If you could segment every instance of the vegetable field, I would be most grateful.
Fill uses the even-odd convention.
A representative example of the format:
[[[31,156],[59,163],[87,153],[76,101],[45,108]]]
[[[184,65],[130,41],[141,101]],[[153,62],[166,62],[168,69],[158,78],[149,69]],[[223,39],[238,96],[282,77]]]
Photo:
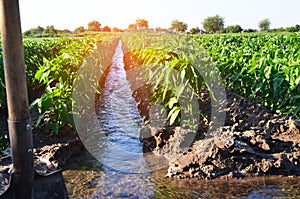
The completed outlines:
[[[300,117],[300,34],[240,34],[238,35],[225,35],[203,36],[193,37],[194,41],[201,44],[207,51],[221,72],[225,86],[233,91],[257,101],[277,113],[290,114]]]
[[[29,92],[40,89],[43,92],[36,96],[31,103],[31,108],[37,105],[38,107],[40,116],[36,125],[39,125],[44,118],[49,118],[49,123],[53,132],[58,133],[59,129],[67,125],[73,126],[72,111],[72,89],[79,67],[94,48],[106,38],[102,37],[86,37],[84,38],[66,38],[54,39],[34,40],[28,39],[24,40],[24,51],[26,70],[28,88]],[[6,101],[3,68],[3,61],[1,56],[0,75],[0,102],[1,106],[6,106]]]
[[[131,50],[131,58],[133,63],[137,66],[146,65],[146,77],[155,88],[155,102],[163,102],[164,106],[170,108],[168,117],[172,124],[182,109],[177,103],[180,92],[175,95],[169,92],[174,84],[170,83],[172,79],[164,68],[166,66],[178,71],[181,75],[177,80],[182,82],[187,79],[198,95],[201,87],[205,85],[212,91],[209,84],[204,80],[215,78],[215,82],[221,82],[217,78],[222,78],[221,83],[227,88],[235,92],[262,104],[276,113],[293,115],[300,119],[300,34],[233,34],[231,35],[194,35],[190,36],[184,35],[170,36],[142,36],[129,39],[128,45]],[[200,68],[202,74],[197,73],[196,68]],[[179,87],[174,89],[180,91],[185,88]],[[213,60],[213,67],[208,59]],[[181,86],[187,85],[184,82]],[[215,67],[219,70],[216,72]]]
[[[168,118],[171,124],[180,122],[180,114],[183,109],[179,102],[179,97],[189,84],[197,97],[201,100],[201,87],[206,86],[210,89],[211,85],[207,84],[206,78],[216,78],[220,85],[260,103],[277,113],[290,114],[300,118],[300,34],[258,34],[214,35],[162,35],[131,34],[122,36],[133,66],[145,65],[143,74],[147,76],[148,83],[155,87],[153,97],[154,103],[162,103],[168,111]],[[33,101],[31,106],[38,105],[40,117],[37,125],[45,118],[49,118],[52,131],[58,133],[59,129],[67,125],[73,126],[71,94],[79,67],[94,48],[106,38],[93,36],[94,37],[33,40],[24,40],[24,51],[28,85],[29,89],[43,88],[44,92]],[[5,90],[2,55],[0,55],[0,105],[6,107]],[[202,75],[194,67],[202,66]],[[174,73],[168,72],[165,66],[178,72]],[[195,107],[188,107],[189,111],[193,112]]]

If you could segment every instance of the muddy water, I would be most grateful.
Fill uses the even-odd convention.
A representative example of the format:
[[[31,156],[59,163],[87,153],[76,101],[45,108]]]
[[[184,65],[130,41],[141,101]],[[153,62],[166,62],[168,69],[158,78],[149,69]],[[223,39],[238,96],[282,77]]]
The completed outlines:
[[[99,100],[98,119],[103,133],[107,136],[105,148],[99,149],[98,157],[91,156],[88,152],[84,152],[76,157],[73,158],[72,163],[63,174],[70,198],[295,198],[300,197],[299,186],[300,188],[300,182],[299,178],[268,177],[243,180],[216,180],[210,181],[184,180],[180,180],[165,178],[166,168],[152,172],[147,172],[147,165],[143,160],[142,146],[139,140],[139,134],[142,124],[142,120],[136,107],[136,103],[131,94],[130,86],[126,79],[126,75],[123,62],[123,53],[121,49],[121,41],[116,49],[115,55],[107,77],[103,94]]]

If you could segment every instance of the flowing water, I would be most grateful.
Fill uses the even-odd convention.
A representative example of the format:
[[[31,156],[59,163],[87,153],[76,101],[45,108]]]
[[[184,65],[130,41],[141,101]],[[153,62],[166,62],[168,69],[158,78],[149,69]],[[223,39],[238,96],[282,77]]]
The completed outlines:
[[[109,73],[106,78],[105,87],[99,100],[98,109],[98,118],[102,131],[105,135],[105,147],[99,148],[98,158],[91,156],[88,152],[84,152],[73,159],[73,162],[63,174],[70,198],[281,198],[298,197],[300,184],[299,178],[282,178],[278,177],[258,178],[243,180],[222,180],[204,181],[190,180],[188,181],[165,178],[166,168],[152,172],[147,170],[147,164],[143,158],[142,146],[139,140],[139,134],[143,122],[138,112],[135,99],[131,96],[132,92],[129,84],[126,78],[126,73],[124,69],[123,54],[121,47],[122,43],[120,41],[114,55],[112,64]]]

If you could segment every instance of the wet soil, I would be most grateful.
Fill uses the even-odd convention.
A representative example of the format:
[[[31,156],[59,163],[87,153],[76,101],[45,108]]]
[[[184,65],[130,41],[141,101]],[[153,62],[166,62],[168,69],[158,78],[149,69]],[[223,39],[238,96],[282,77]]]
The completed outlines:
[[[67,126],[61,130],[59,134],[53,134],[46,118],[39,126],[35,127],[36,122],[39,116],[37,109],[31,110],[32,127],[34,162],[34,171],[35,169],[33,192],[33,198],[68,198],[68,196],[61,171],[67,165],[67,161],[73,156],[84,150],[84,148],[76,132]],[[10,198],[9,193],[2,195],[9,186],[9,180],[12,169],[12,161],[10,156],[7,154],[0,157],[0,198]],[[7,111],[4,108],[0,113],[1,133],[8,133],[7,120]],[[7,151],[9,154],[9,147]]]
[[[142,115],[149,120],[141,132],[141,140],[143,143],[146,151],[151,151],[158,155],[162,155],[169,158],[169,168],[166,176],[170,177],[187,178],[207,179],[224,178],[238,178],[262,176],[272,175],[289,176],[300,176],[300,121],[288,116],[275,114],[270,111],[261,105],[229,91],[226,91],[227,96],[226,115],[224,126],[208,132],[210,125],[203,125],[191,146],[183,148],[178,147],[178,142],[182,141],[182,134],[183,130],[178,127],[162,126],[152,125],[153,118],[149,119],[150,96],[146,88],[142,88],[135,91],[133,96],[137,99],[140,109]],[[180,150],[183,152],[179,155],[173,151],[178,152]],[[204,103],[207,111],[208,103]],[[207,102],[211,102],[208,98]],[[206,132],[202,131],[206,128]]]

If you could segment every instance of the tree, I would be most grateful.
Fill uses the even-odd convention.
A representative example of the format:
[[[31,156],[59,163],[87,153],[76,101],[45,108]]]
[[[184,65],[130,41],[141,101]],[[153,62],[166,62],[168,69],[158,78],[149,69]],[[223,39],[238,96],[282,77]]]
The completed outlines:
[[[75,32],[79,34],[79,33],[83,33],[85,31],[83,26],[81,26],[77,28],[76,27]]]
[[[54,35],[58,33],[58,29],[57,31],[53,25],[50,26],[48,26],[43,30],[43,34],[47,34]]]
[[[143,29],[148,29],[148,21],[144,19],[137,19],[136,21],[136,25],[138,30]]]
[[[200,28],[198,27],[190,29],[190,33],[192,34],[196,34],[201,32]]]
[[[97,21],[95,20],[88,23],[88,30],[91,31],[101,31],[101,24]]]
[[[288,32],[297,32],[297,31],[296,27],[292,26],[291,27],[287,27],[284,29]]]
[[[44,28],[40,26],[39,25],[36,29],[35,35],[36,34],[41,34],[44,30]]]
[[[175,30],[177,32],[182,32],[182,33],[186,31],[188,26],[187,24],[181,21],[175,20],[173,20],[170,28],[171,30]]]
[[[128,26],[128,30],[131,31],[136,31],[137,29],[137,25],[135,24],[129,24]]]
[[[271,23],[269,19],[268,18],[261,20],[259,23],[259,27],[261,31],[265,31],[269,30]]]
[[[111,28],[107,26],[106,26],[101,30],[104,32],[111,32]]]
[[[240,25],[236,25],[232,26],[228,26],[225,28],[225,32],[228,33],[238,33],[242,32],[243,29],[242,29]]]
[[[40,26],[36,27],[38,28],[31,28],[31,29],[24,32],[24,35],[28,35],[26,36],[30,35],[41,34],[44,32],[44,28]]]
[[[203,24],[203,28],[208,32],[212,33],[216,33],[218,31],[222,31],[224,28],[224,18],[219,16],[220,15],[214,15],[216,16],[209,17],[204,20],[202,24]]]

